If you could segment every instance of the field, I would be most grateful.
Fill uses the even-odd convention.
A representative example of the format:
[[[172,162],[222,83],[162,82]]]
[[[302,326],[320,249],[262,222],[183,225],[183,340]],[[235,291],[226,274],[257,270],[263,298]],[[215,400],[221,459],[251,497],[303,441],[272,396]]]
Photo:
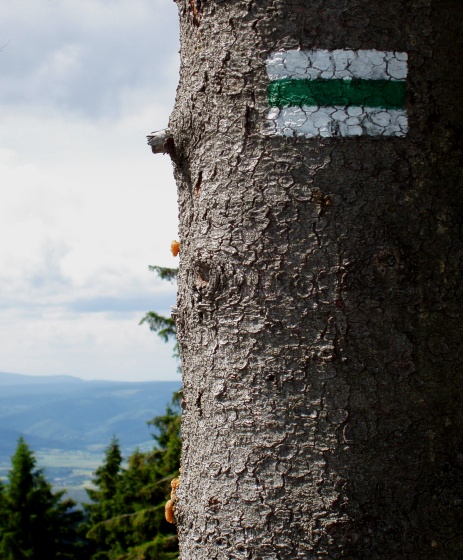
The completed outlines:
[[[80,451],[47,450],[47,451],[35,453],[38,468],[42,468],[47,479],[52,485],[55,491],[62,490],[66,490],[68,496],[79,502],[88,502],[87,494],[84,489],[91,486],[91,479],[93,473],[103,461],[103,454]],[[10,464],[3,461],[0,465],[0,477],[5,478],[10,468]]]
[[[36,453],[39,468],[44,468],[44,473],[47,479],[53,486],[54,490],[66,490],[68,496],[79,502],[89,502],[85,488],[90,487],[93,473],[102,463],[104,458],[104,454],[100,452],[96,453],[81,451],[66,451],[56,450],[56,452],[49,450]]]
[[[86,382],[76,378],[31,377],[14,374],[0,373],[0,478],[4,479],[10,468],[10,458],[14,452],[19,436],[23,437],[36,457],[38,468],[43,469],[46,477],[56,490],[66,490],[70,497],[81,503],[89,500],[84,489],[90,486],[93,473],[104,462],[104,451],[114,434],[119,439],[123,456],[127,457],[136,449],[143,451],[153,448],[152,430],[145,423],[155,416],[163,414],[175,390],[180,388],[180,382]]]
[[[60,449],[53,450],[39,451],[34,453],[37,460],[37,467],[44,470],[45,477],[52,484],[54,491],[66,490],[68,496],[79,502],[89,502],[85,489],[91,487],[91,480],[94,472],[102,463],[104,459],[104,452],[74,451],[64,451]],[[0,478],[5,479],[10,468],[10,462],[0,462]],[[152,442],[147,445],[138,447],[143,451],[152,448]]]

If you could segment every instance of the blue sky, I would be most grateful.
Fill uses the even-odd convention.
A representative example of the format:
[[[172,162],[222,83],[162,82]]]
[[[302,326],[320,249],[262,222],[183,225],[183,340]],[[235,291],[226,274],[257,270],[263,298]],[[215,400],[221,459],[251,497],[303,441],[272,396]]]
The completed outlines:
[[[178,237],[176,193],[169,156],[153,155],[145,142],[148,132],[165,128],[174,102],[179,68],[177,8],[173,0],[6,0],[0,4],[0,366],[0,371],[37,375],[69,374],[87,379],[146,380],[178,378],[171,348],[138,322],[146,310],[153,309],[166,314],[175,301],[176,288],[148,271],[148,265],[178,266],[169,249],[171,240]]]

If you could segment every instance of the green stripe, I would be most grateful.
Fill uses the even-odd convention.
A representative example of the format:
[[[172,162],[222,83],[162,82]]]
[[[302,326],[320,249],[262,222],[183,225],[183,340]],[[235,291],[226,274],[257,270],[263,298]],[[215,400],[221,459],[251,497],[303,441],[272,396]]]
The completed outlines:
[[[271,82],[268,86],[268,101],[270,106],[275,107],[302,106],[360,106],[377,108],[402,109],[405,105],[406,85],[405,81],[374,80],[358,79],[347,80],[339,79],[320,79],[310,80],[285,78]]]

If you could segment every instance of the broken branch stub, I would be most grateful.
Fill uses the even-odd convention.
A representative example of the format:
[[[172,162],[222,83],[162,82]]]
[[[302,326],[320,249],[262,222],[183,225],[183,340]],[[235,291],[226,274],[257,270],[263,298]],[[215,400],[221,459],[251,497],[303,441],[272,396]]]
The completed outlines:
[[[148,137],[147,135],[148,143],[151,147],[153,153],[160,153],[164,154],[166,153],[170,153],[169,143],[173,141],[172,136],[170,129],[162,129],[164,130],[152,132]]]

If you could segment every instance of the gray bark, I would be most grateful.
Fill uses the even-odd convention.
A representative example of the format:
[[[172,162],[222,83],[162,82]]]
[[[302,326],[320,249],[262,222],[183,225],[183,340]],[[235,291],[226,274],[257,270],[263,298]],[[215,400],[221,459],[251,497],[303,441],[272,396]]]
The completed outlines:
[[[243,559],[455,560],[463,558],[462,475],[463,468],[462,331],[462,114],[461,103],[462,3],[458,0],[201,0],[178,0],[181,31],[181,73],[175,108],[169,124],[175,147],[172,154],[178,187],[181,242],[177,326],[182,362],[184,390],[182,477],[175,506],[182,560]],[[266,134],[266,61],[273,50],[306,49],[372,49],[408,52],[407,105],[410,129],[406,137],[290,138]]]

